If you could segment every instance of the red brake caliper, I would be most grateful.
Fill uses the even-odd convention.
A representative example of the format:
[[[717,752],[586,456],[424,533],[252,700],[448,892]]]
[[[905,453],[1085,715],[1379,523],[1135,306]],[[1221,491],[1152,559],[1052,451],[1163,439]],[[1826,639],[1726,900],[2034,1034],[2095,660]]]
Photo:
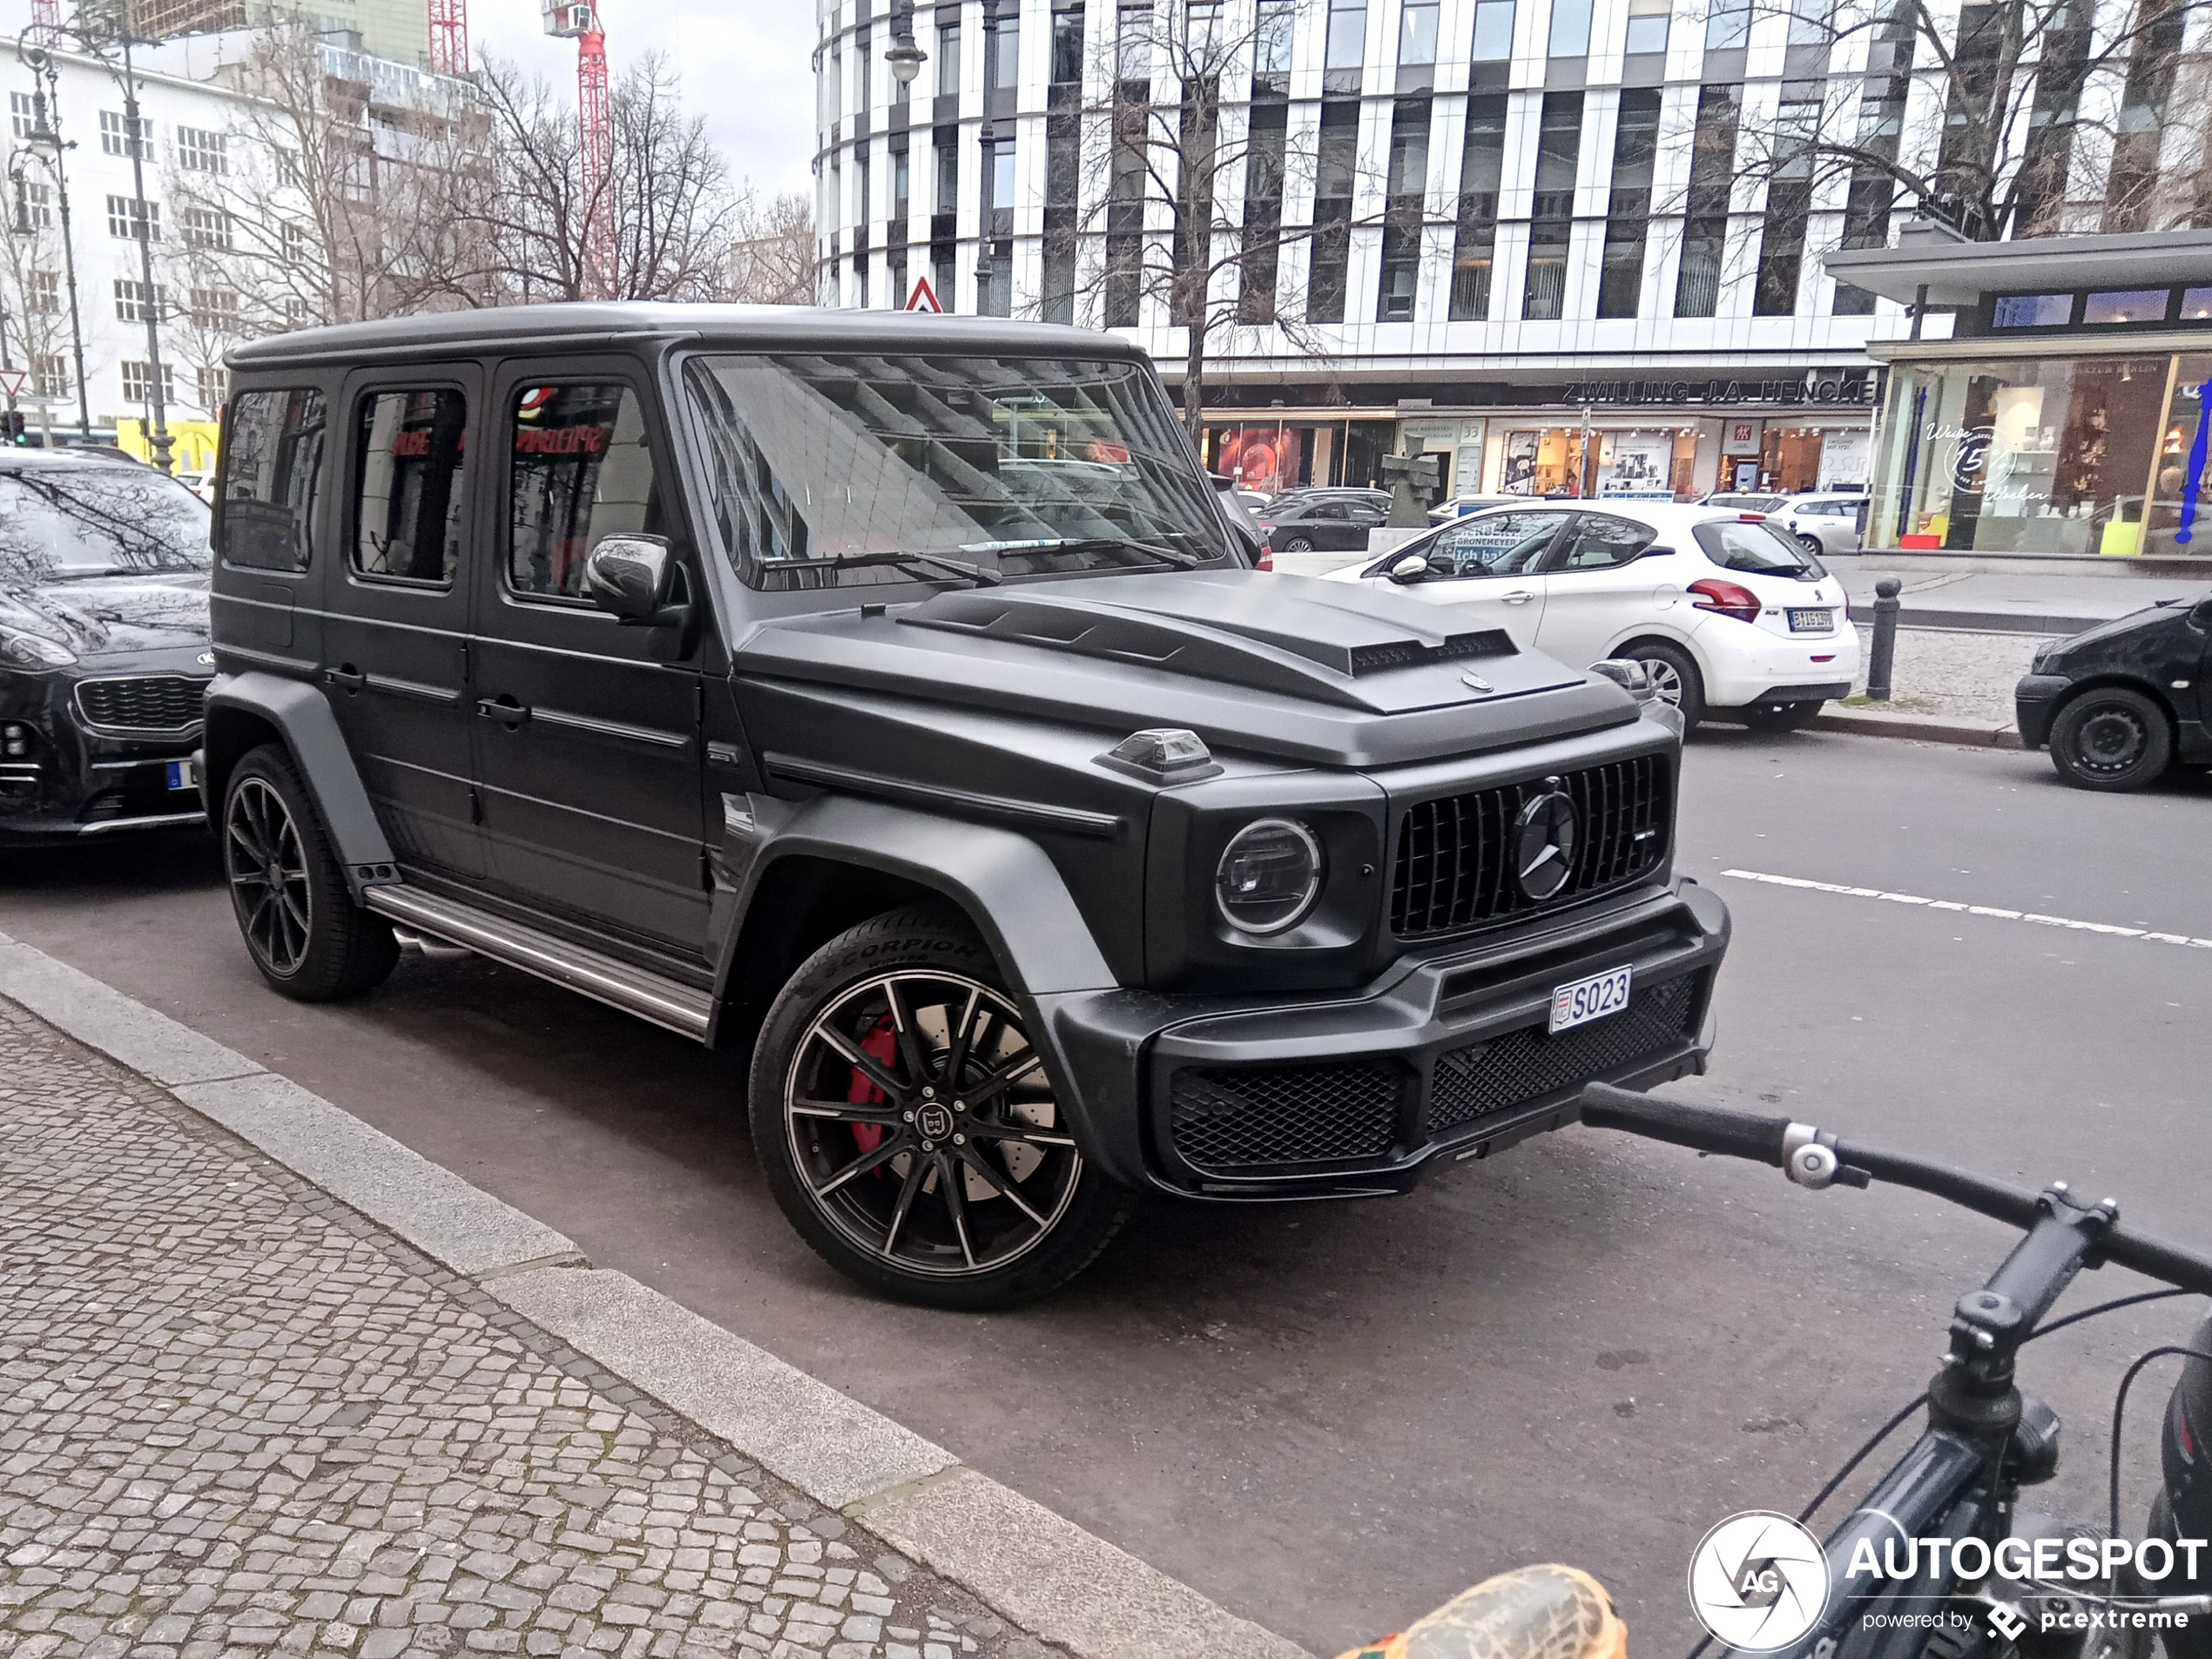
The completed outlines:
[[[863,1052],[884,1065],[887,1070],[895,1069],[897,1049],[895,1029],[889,1016],[882,1016],[860,1045]],[[887,1097],[857,1066],[852,1069],[848,1103],[860,1105],[880,1105]],[[851,1126],[856,1145],[862,1155],[874,1151],[888,1131],[884,1125],[862,1123]]]

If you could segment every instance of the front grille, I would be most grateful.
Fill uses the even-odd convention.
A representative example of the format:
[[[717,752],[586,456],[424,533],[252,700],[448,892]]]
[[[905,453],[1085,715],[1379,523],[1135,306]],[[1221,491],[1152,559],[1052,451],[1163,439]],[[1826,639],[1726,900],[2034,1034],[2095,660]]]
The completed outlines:
[[[1613,1015],[1554,1035],[1540,1024],[1510,1031],[1493,1040],[1446,1053],[1435,1063],[1425,1131],[1434,1135],[1676,1049],[1693,1037],[1703,974],[1689,974],[1633,993],[1629,1007]]]
[[[1547,792],[1545,780],[1535,779],[1417,804],[1407,810],[1399,829],[1391,888],[1391,926],[1400,939],[1442,933],[1562,905],[1641,877],[1660,866],[1666,855],[1672,814],[1670,765],[1664,756],[1645,755],[1561,775],[1560,786],[1575,805],[1579,831],[1571,875],[1557,893],[1540,901],[1522,892],[1510,859],[1515,820],[1527,803]]]
[[[1391,1062],[1374,1061],[1247,1069],[1184,1069],[1175,1073],[1170,1088],[1171,1134],[1177,1151],[1193,1165],[1215,1170],[1376,1156],[1392,1145],[1406,1073]]]
[[[208,679],[174,675],[153,675],[83,680],[77,685],[76,696],[79,714],[89,725],[116,730],[166,733],[182,732],[200,723]]]

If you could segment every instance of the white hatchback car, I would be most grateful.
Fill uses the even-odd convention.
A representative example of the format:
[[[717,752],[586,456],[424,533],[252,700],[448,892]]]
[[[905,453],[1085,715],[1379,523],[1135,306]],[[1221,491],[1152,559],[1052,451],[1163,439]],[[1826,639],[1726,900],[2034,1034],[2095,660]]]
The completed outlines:
[[[1501,627],[1520,647],[1538,650],[1575,668],[1610,658],[1647,662],[1661,697],[1680,707],[1689,726],[1709,713],[1772,731],[1806,725],[1824,701],[1848,694],[1858,668],[1859,645],[1841,585],[1797,540],[1757,515],[1709,506],[1642,502],[1620,504],[1558,502],[1492,509],[1459,519],[1389,552],[1318,579],[1397,583],[1423,600],[1454,610],[1453,631]]]

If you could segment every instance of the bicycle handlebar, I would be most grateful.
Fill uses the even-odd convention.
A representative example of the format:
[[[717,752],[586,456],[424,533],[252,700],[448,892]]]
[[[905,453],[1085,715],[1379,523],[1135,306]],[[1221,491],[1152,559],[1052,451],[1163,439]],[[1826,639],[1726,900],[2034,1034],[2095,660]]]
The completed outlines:
[[[1925,1192],[2022,1230],[2032,1229],[2046,1210],[2039,1194],[1939,1162],[1846,1142],[1784,1119],[1649,1096],[1595,1082],[1582,1090],[1580,1116],[1588,1126],[1617,1130],[1665,1143],[1790,1170],[1791,1179],[1817,1187],[1848,1172]],[[2127,1229],[2115,1223],[2103,1231],[2095,1256],[2192,1292],[2212,1296],[2212,1258]],[[1819,1180],[1803,1180],[1790,1164],[1791,1153],[1816,1142],[1832,1151],[1836,1174]]]

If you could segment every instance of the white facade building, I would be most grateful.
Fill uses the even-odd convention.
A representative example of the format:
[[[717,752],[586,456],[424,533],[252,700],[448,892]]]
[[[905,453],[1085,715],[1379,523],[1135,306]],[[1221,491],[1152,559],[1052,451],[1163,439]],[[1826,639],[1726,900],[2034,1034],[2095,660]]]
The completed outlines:
[[[1751,165],[1780,132],[1831,124],[1941,136],[1945,84],[1898,29],[1814,27],[1767,1],[1582,0],[954,0],[895,11],[885,0],[823,0],[818,55],[819,272],[825,303],[898,307],[926,276],[946,308],[1081,322],[1134,334],[1176,382],[1188,342],[1164,293],[1116,278],[1111,169],[1096,163],[1118,78],[1153,76],[1152,99],[1177,100],[1172,77],[1129,46],[1143,31],[1206,30],[1241,45],[1222,78],[1220,224],[1285,227],[1270,302],[1292,326],[1229,324],[1209,331],[1206,462],[1262,489],[1302,482],[1370,482],[1401,442],[1442,457],[1446,493],[1699,495],[1716,488],[1864,486],[1881,379],[1865,344],[1906,333],[1907,307],[1836,283],[1823,269],[1824,251],[1890,239],[1889,213],[1851,215],[1849,177],[1794,190]],[[910,90],[895,81],[883,54],[903,27],[928,57]],[[1123,236],[1167,237],[1168,209],[1157,200],[1120,223]],[[1270,196],[1253,197],[1251,158],[1270,141],[1281,157]]]

